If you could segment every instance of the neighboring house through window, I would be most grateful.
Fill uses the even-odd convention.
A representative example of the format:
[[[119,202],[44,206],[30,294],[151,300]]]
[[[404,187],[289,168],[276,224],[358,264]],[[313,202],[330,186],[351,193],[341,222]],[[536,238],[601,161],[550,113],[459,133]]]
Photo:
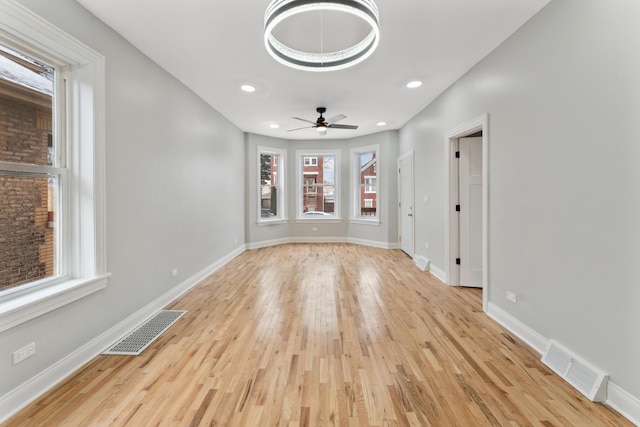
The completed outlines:
[[[300,184],[300,188],[298,200],[298,218],[303,219],[317,219],[324,220],[338,217],[338,208],[337,204],[338,196],[338,165],[339,159],[337,153],[306,153],[298,152],[299,163],[298,180]]]
[[[20,6],[3,1],[0,5],[0,237],[0,331],[8,329],[104,288],[107,280],[104,217],[104,58]]]
[[[263,147],[258,147],[258,162],[259,166],[258,175],[259,179],[258,212],[258,223],[270,223],[286,219],[285,208],[285,189],[284,185],[285,179],[285,150]]]
[[[351,167],[353,188],[352,191],[352,218],[356,220],[360,219],[367,222],[379,222],[379,216],[378,209],[380,196],[378,186],[378,174],[379,146],[372,146],[351,149],[352,157]]]

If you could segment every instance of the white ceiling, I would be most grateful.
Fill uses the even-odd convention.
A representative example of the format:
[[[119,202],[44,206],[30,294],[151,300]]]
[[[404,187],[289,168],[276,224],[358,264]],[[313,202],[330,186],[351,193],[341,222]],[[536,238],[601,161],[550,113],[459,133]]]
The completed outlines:
[[[358,131],[330,129],[324,138],[348,138],[401,127],[541,9],[551,0],[375,0],[380,14],[380,45],[371,57],[349,69],[327,72],[308,72],[288,68],[270,57],[263,44],[263,18],[270,0],[76,0],[192,90],[243,131],[287,139],[318,139],[315,129],[286,132],[306,125],[290,117],[301,117],[315,122],[317,106],[327,107],[326,118],[341,114],[348,116],[339,124],[358,124]],[[305,40],[320,35],[305,25],[292,25],[293,40]],[[341,43],[333,38],[348,33],[323,33],[326,45]],[[417,79],[425,82],[419,89],[407,89],[404,84]],[[240,91],[241,84],[252,84],[258,89],[253,94]],[[376,126],[381,120],[388,123],[383,127]],[[278,124],[281,128],[271,129],[270,124]]]

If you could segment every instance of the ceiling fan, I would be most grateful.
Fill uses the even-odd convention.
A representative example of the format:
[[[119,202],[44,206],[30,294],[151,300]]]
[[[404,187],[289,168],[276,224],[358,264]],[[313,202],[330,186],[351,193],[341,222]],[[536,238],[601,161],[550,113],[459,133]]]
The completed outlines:
[[[289,132],[304,129],[311,128],[315,128],[320,135],[326,135],[327,128],[342,129],[349,129],[354,130],[359,127],[355,125],[337,124],[337,122],[346,118],[347,116],[340,114],[331,118],[327,119],[323,118],[323,113],[327,112],[325,107],[317,107],[316,110],[320,115],[318,119],[315,122],[308,120],[296,117],[291,117],[294,119],[306,122],[312,124],[312,126],[307,126],[300,128],[292,129],[288,130]]]

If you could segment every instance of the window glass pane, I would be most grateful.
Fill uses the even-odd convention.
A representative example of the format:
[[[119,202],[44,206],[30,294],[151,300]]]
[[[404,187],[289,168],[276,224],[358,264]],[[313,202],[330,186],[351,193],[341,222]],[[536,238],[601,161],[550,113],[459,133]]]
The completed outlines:
[[[325,156],[307,156],[303,157],[303,169],[302,214],[304,218],[320,218],[335,215],[336,189],[336,155],[327,155]]]
[[[377,163],[376,152],[368,152],[366,153],[360,153],[358,157],[358,163],[360,168],[359,177],[359,186],[358,190],[359,200],[360,216],[377,216]]]
[[[56,216],[58,179],[53,176],[45,177],[0,175],[0,291],[29,282],[57,275],[55,220]]]
[[[278,180],[278,168],[280,161],[280,156],[276,154],[260,154],[260,198],[261,218],[269,218],[279,215],[278,208],[278,193],[280,186]]]
[[[53,138],[53,117],[52,106],[54,83],[54,75],[53,68],[24,55],[0,45],[0,161],[28,164],[43,165],[53,165],[55,161]]]

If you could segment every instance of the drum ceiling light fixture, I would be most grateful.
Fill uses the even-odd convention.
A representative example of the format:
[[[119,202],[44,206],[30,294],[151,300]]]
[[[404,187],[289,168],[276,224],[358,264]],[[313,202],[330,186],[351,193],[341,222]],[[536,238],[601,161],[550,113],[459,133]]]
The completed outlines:
[[[292,68],[309,71],[326,71],[343,69],[355,65],[370,56],[376,48],[379,42],[379,19],[377,6],[370,0],[328,0],[324,1],[310,0],[273,0],[269,5],[265,13],[264,24],[264,40],[265,46],[270,55],[279,62]],[[372,30],[359,42],[342,50],[331,52],[306,52],[295,49],[284,44],[273,35],[274,29],[285,20],[300,13],[317,11],[336,11],[353,15],[363,20]]]

